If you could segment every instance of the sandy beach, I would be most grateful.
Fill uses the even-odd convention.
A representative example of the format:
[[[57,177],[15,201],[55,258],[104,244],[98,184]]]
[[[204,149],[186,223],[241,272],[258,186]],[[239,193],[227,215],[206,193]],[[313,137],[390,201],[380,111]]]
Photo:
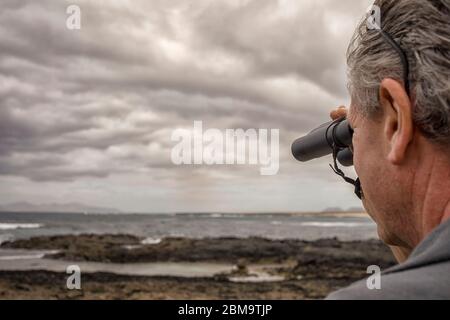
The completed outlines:
[[[0,299],[227,299],[321,299],[330,292],[367,276],[366,267],[375,263],[384,269],[395,263],[389,249],[378,240],[342,241],[335,239],[325,239],[314,241],[291,239],[276,240],[257,237],[241,238],[212,238],[192,239],[180,237],[169,237],[152,243],[138,236],[119,234],[99,235],[85,234],[81,235],[43,236],[3,243],[0,248],[4,251],[13,250],[45,250],[49,252],[40,260],[26,264],[26,260],[21,264],[22,268],[0,270]],[[67,290],[66,285],[67,275],[61,266],[78,263],[82,271],[82,290]],[[148,275],[156,267],[167,271]]]

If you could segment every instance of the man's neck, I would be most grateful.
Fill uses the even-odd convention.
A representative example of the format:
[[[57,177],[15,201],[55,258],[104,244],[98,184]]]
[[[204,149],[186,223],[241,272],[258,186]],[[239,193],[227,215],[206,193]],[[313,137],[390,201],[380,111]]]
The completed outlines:
[[[414,243],[414,247],[419,243],[434,229],[450,217],[450,165],[448,159],[441,155],[432,158],[428,165],[424,166],[420,177],[418,175],[416,183],[422,184],[416,190],[421,190],[420,194],[415,195],[417,202],[413,198],[413,203],[415,202],[417,222],[417,228],[418,234]]]
[[[448,219],[450,219],[450,200],[446,202],[448,203],[447,204],[444,210],[444,214],[442,219],[441,222],[442,223]]]

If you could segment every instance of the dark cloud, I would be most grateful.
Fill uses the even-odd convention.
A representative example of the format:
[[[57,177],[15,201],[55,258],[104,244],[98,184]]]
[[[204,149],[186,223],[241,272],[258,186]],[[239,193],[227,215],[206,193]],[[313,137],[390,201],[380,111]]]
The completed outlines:
[[[66,8],[72,1],[2,1],[0,16],[0,179],[0,188],[15,180],[23,191],[5,192],[1,201],[23,197],[41,198],[35,182],[48,183],[51,195],[58,196],[62,186],[81,186],[93,179],[111,194],[110,198],[104,194],[104,201],[117,201],[112,195],[124,185],[130,190],[141,188],[142,199],[136,202],[136,208],[148,208],[147,199],[154,199],[158,210],[189,208],[186,185],[195,186],[205,199],[235,186],[239,195],[251,183],[256,187],[248,198],[257,199],[263,184],[258,169],[248,166],[198,167],[176,167],[170,162],[171,132],[178,127],[190,128],[194,120],[202,120],[207,128],[280,128],[280,174],[267,180],[282,193],[291,194],[293,189],[308,190],[288,179],[299,174],[306,181],[314,181],[318,188],[331,181],[325,161],[310,164],[308,171],[302,170],[289,153],[291,140],[327,119],[328,110],[338,104],[347,102],[345,87],[345,48],[354,26],[368,4],[350,0],[340,1],[241,0],[231,1],[135,1],[105,2],[77,1],[82,13],[82,30],[70,31],[65,26]],[[88,199],[99,191],[80,192],[79,200]],[[222,208],[236,208],[241,201],[236,195],[234,202]],[[126,208],[130,203],[122,197],[115,205]],[[306,206],[319,207],[320,197]],[[157,190],[164,190],[167,197],[161,197]],[[295,209],[295,205],[285,207]]]

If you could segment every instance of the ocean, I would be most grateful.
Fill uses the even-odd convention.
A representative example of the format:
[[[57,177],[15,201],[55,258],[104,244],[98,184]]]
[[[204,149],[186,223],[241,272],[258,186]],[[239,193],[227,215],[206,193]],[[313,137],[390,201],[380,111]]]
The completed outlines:
[[[342,241],[371,239],[377,238],[376,227],[375,223],[368,217],[343,217],[339,216],[276,214],[220,214],[216,213],[206,214],[202,213],[190,214],[93,214],[71,213],[14,213],[2,212],[0,216],[0,243],[5,241],[36,236],[92,233],[97,234],[107,233],[116,234],[131,234],[146,238],[148,243],[156,242],[165,237],[186,237],[193,238],[216,237],[237,237],[242,238],[255,236],[273,239],[294,239],[313,240],[335,237]]]
[[[175,214],[97,214],[63,213],[14,213],[2,212],[0,216],[0,243],[13,240],[45,235],[86,234],[128,234],[140,236],[143,244],[157,244],[165,237],[179,237],[202,238],[232,237],[245,238],[253,236],[274,239],[292,239],[313,240],[335,237],[342,241],[372,239],[377,237],[376,226],[368,217],[346,217],[315,215],[267,214]],[[48,259],[45,255],[53,252],[45,250],[7,249],[0,248],[0,270],[43,270],[65,272],[67,265],[77,264],[85,272],[106,272],[133,275],[163,275],[188,277],[195,276],[211,276],[220,272],[230,272],[235,266],[225,263],[214,264],[201,262],[197,263],[173,263],[169,262],[153,263],[106,263],[71,261]],[[276,281],[264,273],[251,281]]]

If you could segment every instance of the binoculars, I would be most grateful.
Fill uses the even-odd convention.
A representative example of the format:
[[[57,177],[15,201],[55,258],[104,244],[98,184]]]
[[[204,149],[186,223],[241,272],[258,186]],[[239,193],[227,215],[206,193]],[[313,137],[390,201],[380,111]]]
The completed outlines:
[[[294,141],[291,148],[293,156],[299,161],[304,162],[336,152],[336,158],[342,166],[353,166],[353,154],[349,147],[352,145],[352,139],[353,131],[349,124],[347,119],[341,118],[336,120],[325,123],[314,129],[306,135]]]

